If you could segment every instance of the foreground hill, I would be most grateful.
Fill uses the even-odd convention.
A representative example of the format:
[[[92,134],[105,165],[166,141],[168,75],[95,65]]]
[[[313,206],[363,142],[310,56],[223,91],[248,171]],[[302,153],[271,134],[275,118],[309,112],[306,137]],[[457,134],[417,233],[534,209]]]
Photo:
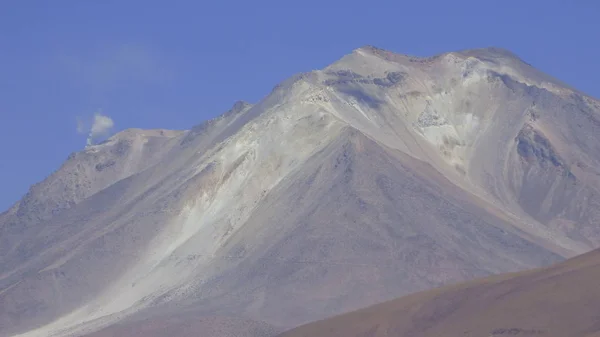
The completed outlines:
[[[238,322],[253,322],[252,326],[287,328],[415,292],[484,276],[544,266],[600,246],[600,102],[541,73],[507,51],[492,48],[448,53],[428,58],[415,58],[364,46],[324,69],[295,76],[275,87],[269,95],[255,105],[239,102],[222,116],[185,131],[151,130],[127,130],[73,155],[47,179],[32,187],[26,197],[0,216],[0,336],[78,336],[117,326],[132,328],[150,318],[168,323],[179,312],[206,319],[203,324],[238,327]]]
[[[358,311],[299,327],[279,336],[284,337],[332,337],[336,336],[353,337],[415,336],[421,337],[438,336],[528,336],[551,337],[600,337],[600,321],[597,316],[600,311],[600,288],[597,283],[600,276],[600,249],[547,268],[497,276],[415,294]]]

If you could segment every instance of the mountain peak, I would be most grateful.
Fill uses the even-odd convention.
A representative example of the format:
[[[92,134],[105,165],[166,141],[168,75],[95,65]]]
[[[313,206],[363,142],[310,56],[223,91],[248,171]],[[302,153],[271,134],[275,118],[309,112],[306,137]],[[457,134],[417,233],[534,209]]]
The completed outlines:
[[[233,105],[228,111],[224,113],[224,116],[227,116],[245,111],[252,107],[252,104],[242,100],[237,100]]]
[[[486,61],[492,61],[500,59],[514,60],[525,63],[520,57],[511,51],[504,48],[491,46],[491,47],[478,48],[461,50],[453,53],[468,57],[474,57]]]
[[[398,57],[410,59],[421,59],[425,60],[432,59],[436,59],[442,56],[450,54],[457,54],[466,57],[473,57],[485,60],[504,58],[513,59],[523,61],[516,54],[509,50],[501,47],[490,46],[490,47],[475,48],[441,53],[429,56],[420,56],[398,53],[371,45],[365,45],[354,50],[355,53],[366,53],[386,58],[398,58]]]
[[[118,133],[111,137],[112,138],[122,139],[126,139],[138,137],[165,137],[169,138],[177,136],[184,132],[179,130],[159,129],[148,129],[134,128],[130,128],[122,131]]]
[[[184,131],[180,130],[158,129],[150,129],[132,128],[128,128],[117,133],[113,135],[107,139],[97,144],[86,146],[86,152],[90,151],[93,152],[97,151],[101,147],[110,144],[116,143],[120,141],[132,141],[138,139],[144,139],[156,137],[172,138],[181,135]]]
[[[450,76],[439,72],[455,71],[472,73],[473,68],[477,68],[484,73],[488,71],[496,74],[505,75],[518,82],[544,89],[559,95],[568,95],[577,90],[555,78],[538,70],[530,64],[521,59],[518,55],[507,49],[494,46],[459,50],[437,54],[430,56],[418,56],[398,53],[380,48],[372,45],[365,45],[354,50],[326,68],[327,71],[351,70],[355,73],[365,76],[379,76],[385,72],[399,71],[411,73],[413,70],[417,73],[430,72],[429,67],[436,65],[437,76]]]
[[[357,51],[369,52],[374,53],[383,51],[387,52],[387,51],[381,48],[377,47],[373,45],[364,45],[354,50]]]
[[[364,54],[368,54],[380,57],[388,60],[402,58],[400,59],[420,58],[424,58],[422,57],[414,56],[395,52],[381,48],[371,45],[365,45],[354,50],[353,49],[353,53]]]

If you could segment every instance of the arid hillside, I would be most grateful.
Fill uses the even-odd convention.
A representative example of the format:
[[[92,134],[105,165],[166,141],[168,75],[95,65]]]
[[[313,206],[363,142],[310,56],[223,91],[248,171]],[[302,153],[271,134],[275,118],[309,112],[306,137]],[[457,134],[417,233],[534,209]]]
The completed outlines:
[[[281,335],[281,337],[396,337],[403,336],[426,337],[528,336],[551,337],[600,337],[600,288],[597,283],[600,278],[600,249],[547,268],[502,275],[419,293],[350,313],[299,327]]]

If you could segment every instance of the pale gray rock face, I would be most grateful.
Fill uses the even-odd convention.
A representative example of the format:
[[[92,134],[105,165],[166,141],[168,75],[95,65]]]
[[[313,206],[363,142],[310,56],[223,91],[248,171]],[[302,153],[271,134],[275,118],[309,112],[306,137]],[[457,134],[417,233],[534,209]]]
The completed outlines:
[[[226,114],[185,131],[127,130],[71,156],[59,170],[37,185],[19,202],[0,217],[0,336],[106,336],[128,334],[143,326],[145,335],[191,334],[209,330],[224,336],[237,335],[241,326],[253,326],[251,335],[270,335],[276,331],[413,292],[489,274],[542,266],[600,246],[600,103],[533,68],[508,51],[492,48],[449,53],[427,58],[412,57],[364,46],[324,69],[295,76],[281,84],[255,106],[239,101]],[[197,325],[184,317],[204,317]]]

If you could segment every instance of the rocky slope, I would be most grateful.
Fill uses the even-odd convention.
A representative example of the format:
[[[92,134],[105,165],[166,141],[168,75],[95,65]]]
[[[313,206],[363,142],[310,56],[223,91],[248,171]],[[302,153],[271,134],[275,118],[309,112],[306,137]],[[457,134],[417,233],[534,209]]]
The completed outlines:
[[[228,321],[256,321],[257,326],[291,327],[405,294],[486,275],[547,265],[599,246],[600,191],[600,103],[539,72],[505,50],[485,49],[448,53],[429,58],[416,58],[363,46],[325,69],[296,76],[282,83],[256,105],[239,102],[226,114],[186,131],[128,130],[72,156],[62,167],[43,182],[33,187],[24,199],[0,217],[0,336],[53,336],[84,335],[117,324],[125,326],[179,312],[191,312],[197,317],[222,317]]]

